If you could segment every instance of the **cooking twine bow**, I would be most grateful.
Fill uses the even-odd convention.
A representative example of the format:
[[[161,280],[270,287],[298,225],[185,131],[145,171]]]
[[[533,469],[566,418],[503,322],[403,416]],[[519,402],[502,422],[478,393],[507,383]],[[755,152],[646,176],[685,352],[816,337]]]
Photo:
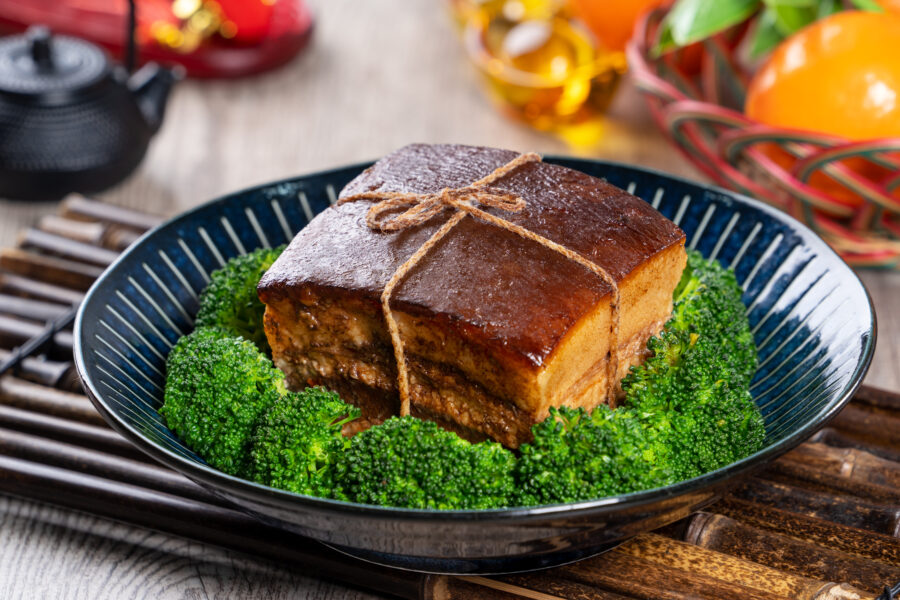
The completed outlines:
[[[615,405],[615,376],[618,370],[619,288],[612,276],[603,268],[564,246],[476,207],[476,203],[484,207],[495,208],[508,212],[520,212],[528,203],[518,195],[486,188],[524,164],[541,161],[541,157],[534,153],[525,153],[468,186],[453,189],[445,188],[435,193],[382,192],[376,191],[358,193],[340,199],[338,204],[364,200],[378,200],[369,209],[366,216],[366,225],[372,229],[386,232],[397,231],[417,226],[434,217],[447,208],[457,209],[454,215],[431,236],[410,258],[397,268],[381,294],[382,309],[390,335],[398,370],[398,388],[401,401],[400,416],[408,415],[410,411],[408,368],[399,328],[390,308],[390,301],[393,291],[422,258],[454,227],[468,215],[502,228],[540,244],[591,270],[607,283],[613,290],[612,310],[613,314],[610,329],[610,354],[607,373],[607,392],[609,405]]]

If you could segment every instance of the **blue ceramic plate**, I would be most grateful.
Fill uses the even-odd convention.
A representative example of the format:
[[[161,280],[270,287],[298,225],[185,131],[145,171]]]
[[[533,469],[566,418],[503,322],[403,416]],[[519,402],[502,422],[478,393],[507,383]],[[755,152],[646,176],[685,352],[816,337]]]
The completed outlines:
[[[157,415],[163,396],[166,354],[181,335],[191,331],[198,297],[213,271],[230,258],[260,246],[284,244],[316,214],[335,201],[337,192],[367,165],[358,165],[282,181],[229,195],[192,210],[151,231],[123,254],[98,280],[88,294],[76,321],[75,360],[88,394],[110,425],[148,454],[260,518],[368,560],[416,570],[481,573],[530,569],[560,564],[594,554],[632,535],[670,523],[715,501],[737,478],[802,442],[838,412],[859,385],[871,359],[875,338],[875,315],[866,291],[854,272],[812,232],[792,218],[753,199],[642,169],[591,160],[549,159],[553,162],[601,177],[647,200],[687,233],[687,245],[734,268],[745,290],[744,298],[759,349],[760,365],[751,390],[765,418],[768,438],[764,449],[742,461],[697,478],[667,487],[573,504],[479,511],[443,511],[388,508],[314,498],[275,489],[230,476],[212,468],[178,440]]]

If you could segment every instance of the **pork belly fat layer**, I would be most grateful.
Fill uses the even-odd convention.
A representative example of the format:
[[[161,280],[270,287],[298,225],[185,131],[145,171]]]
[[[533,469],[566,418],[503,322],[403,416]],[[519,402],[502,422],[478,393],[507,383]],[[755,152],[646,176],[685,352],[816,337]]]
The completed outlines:
[[[436,246],[393,292],[392,304],[410,364],[413,410],[476,436],[487,435],[512,446],[527,438],[529,426],[545,416],[549,407],[564,404],[591,407],[605,399],[612,289],[589,270],[554,251],[492,225],[466,217]],[[371,201],[359,201],[328,208],[302,230],[260,283],[260,296],[267,305],[266,327],[276,362],[295,388],[315,381],[345,392],[376,420],[397,409],[396,366],[378,299],[392,273],[449,217],[450,211],[415,228],[395,233],[372,231],[364,222]],[[671,296],[685,262],[683,233],[646,203],[600,180],[558,166],[532,162],[511,173],[494,186],[524,197],[528,207],[517,213],[492,212],[579,253],[603,267],[616,280],[621,292],[618,381],[629,365],[641,361],[647,337],[656,332],[671,310]],[[394,152],[351,182],[341,196],[367,190],[426,193],[470,184],[511,160],[517,153],[484,148],[416,145]]]

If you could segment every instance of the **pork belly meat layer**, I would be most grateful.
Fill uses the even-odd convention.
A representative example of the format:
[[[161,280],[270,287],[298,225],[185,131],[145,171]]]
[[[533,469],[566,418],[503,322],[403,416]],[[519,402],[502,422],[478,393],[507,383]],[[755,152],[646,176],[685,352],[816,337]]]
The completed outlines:
[[[616,280],[621,296],[618,347],[619,367],[615,382],[608,382],[612,288],[593,272],[552,250],[496,226],[466,217],[394,289],[391,304],[407,354],[413,414],[436,421],[472,440],[490,437],[512,448],[530,439],[530,426],[546,417],[551,406],[594,406],[606,400],[608,385],[616,385],[630,366],[643,360],[646,341],[659,330],[671,312],[671,297],[685,263],[684,233],[645,202],[594,177],[547,163],[527,163],[491,186],[523,197],[528,206],[518,214],[489,209],[491,213],[555,241],[603,267]],[[366,422],[376,423],[398,412],[397,369],[379,298],[391,275],[452,215],[450,210],[416,227],[398,232],[383,233],[366,227],[365,214],[374,201],[349,202],[325,210],[301,231],[260,282],[260,297],[267,306],[265,327],[276,365],[286,373],[290,387],[324,384],[362,408]],[[514,151],[452,145],[411,145],[391,154],[357,177],[342,191],[342,197],[364,191],[427,193],[469,185],[517,157]]]

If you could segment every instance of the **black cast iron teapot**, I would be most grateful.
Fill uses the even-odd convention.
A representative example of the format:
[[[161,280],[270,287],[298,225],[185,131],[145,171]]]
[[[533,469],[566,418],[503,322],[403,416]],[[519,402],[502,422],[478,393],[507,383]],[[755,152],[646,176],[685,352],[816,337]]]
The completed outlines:
[[[0,197],[23,199],[57,199],[70,192],[93,193],[119,182],[132,172],[144,156],[151,138],[160,126],[170,89],[180,75],[151,63],[130,76],[124,68],[113,65],[103,50],[82,40],[64,36],[53,36],[48,29],[38,26],[23,34],[0,39]]]

